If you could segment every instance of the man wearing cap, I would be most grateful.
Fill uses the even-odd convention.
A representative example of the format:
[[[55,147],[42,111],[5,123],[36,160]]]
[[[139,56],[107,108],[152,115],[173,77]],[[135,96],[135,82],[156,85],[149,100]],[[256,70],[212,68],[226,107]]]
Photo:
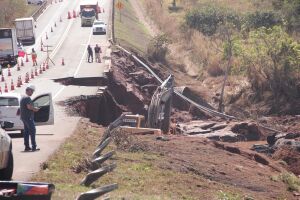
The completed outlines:
[[[35,140],[36,130],[34,122],[34,112],[36,112],[40,109],[34,107],[31,98],[30,98],[35,90],[35,88],[33,85],[26,87],[26,96],[22,97],[21,100],[20,104],[21,118],[22,122],[23,120],[24,128],[24,139],[25,151],[36,151],[41,149],[37,148],[36,142]],[[30,136],[32,148],[30,147],[29,142],[29,138]]]

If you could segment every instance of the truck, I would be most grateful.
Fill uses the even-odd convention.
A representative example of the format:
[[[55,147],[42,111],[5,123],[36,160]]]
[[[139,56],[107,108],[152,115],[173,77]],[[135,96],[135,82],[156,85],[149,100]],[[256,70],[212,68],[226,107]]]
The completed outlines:
[[[84,0],[80,5],[80,10],[81,22],[81,26],[92,26],[95,19],[99,20],[98,19],[98,13],[100,12],[100,8],[97,0]]]
[[[0,63],[2,66],[7,64],[14,65],[17,63],[18,53],[18,44],[16,34],[16,30],[12,28],[0,28]]]
[[[34,23],[34,19],[31,17],[27,18],[18,18],[14,20],[15,24],[17,39],[19,42],[25,45],[30,45],[35,44],[35,40],[36,40],[35,36]]]

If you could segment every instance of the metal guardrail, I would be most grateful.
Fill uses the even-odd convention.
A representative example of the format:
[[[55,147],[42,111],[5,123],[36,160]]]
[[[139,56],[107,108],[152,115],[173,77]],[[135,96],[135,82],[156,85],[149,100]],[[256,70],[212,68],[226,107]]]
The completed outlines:
[[[42,14],[44,10],[47,6],[49,2],[47,1],[49,0],[46,1],[44,1],[38,10],[32,14],[32,18],[36,21],[38,17]],[[53,0],[50,0],[51,1]]]

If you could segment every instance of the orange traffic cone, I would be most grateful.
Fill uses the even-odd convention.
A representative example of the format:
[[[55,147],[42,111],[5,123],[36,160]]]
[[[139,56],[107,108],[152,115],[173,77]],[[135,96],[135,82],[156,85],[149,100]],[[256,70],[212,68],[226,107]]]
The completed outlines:
[[[2,74],[1,81],[4,82],[5,80],[3,73]]]
[[[35,78],[34,77],[34,74],[32,69],[31,71],[31,79]]]
[[[2,95],[2,90],[0,85],[0,92]]]
[[[26,62],[29,62],[28,55],[26,52]]]
[[[45,71],[45,63],[43,63],[42,71]]]
[[[20,82],[20,75],[18,78],[16,87],[21,87]]]
[[[6,81],[5,83],[5,87],[4,92],[8,93],[6,92],[8,92],[8,87]]]
[[[63,67],[65,65],[64,58],[62,58],[62,62],[61,63]]]
[[[43,45],[41,43],[41,51],[43,51]]]
[[[21,60],[21,66],[24,66],[24,63],[22,57]]]
[[[48,40],[48,36],[46,31],[46,40]]]
[[[11,91],[13,91],[15,89],[13,81],[13,79],[11,79]]]
[[[22,81],[22,77],[20,75],[20,86],[23,85]]]
[[[76,12],[77,11],[73,10],[73,18],[76,18]]]
[[[17,71],[20,71],[20,65],[18,61],[17,64]]]
[[[56,22],[54,23],[54,27],[57,27]]]
[[[29,81],[29,75],[27,71],[25,78],[25,83],[28,83]]]
[[[36,67],[35,70],[35,76],[38,76],[38,72]]]
[[[60,15],[60,22],[62,22],[62,19]]]
[[[72,17],[70,11],[68,11],[68,19],[71,19]]]
[[[49,65],[50,64],[46,63],[46,69],[49,69]]]
[[[53,32],[53,29],[51,25],[51,32]]]
[[[11,76],[11,72],[9,66],[8,69],[8,76]]]
[[[40,65],[39,73],[42,74],[42,67]]]

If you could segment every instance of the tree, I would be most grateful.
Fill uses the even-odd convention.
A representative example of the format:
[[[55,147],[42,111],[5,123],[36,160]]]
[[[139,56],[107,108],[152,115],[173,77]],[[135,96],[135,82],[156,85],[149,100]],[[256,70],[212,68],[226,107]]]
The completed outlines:
[[[300,73],[300,47],[299,43],[295,41],[279,26],[275,26],[271,28],[267,28],[263,27],[249,33],[249,38],[241,41],[241,48],[239,52],[236,52],[242,60],[242,68],[246,71],[253,90],[254,90],[260,99],[262,95],[265,91],[271,91],[275,103],[279,103],[279,98],[283,96],[290,99],[300,98],[300,93],[299,86],[296,82],[300,80],[299,71]]]

